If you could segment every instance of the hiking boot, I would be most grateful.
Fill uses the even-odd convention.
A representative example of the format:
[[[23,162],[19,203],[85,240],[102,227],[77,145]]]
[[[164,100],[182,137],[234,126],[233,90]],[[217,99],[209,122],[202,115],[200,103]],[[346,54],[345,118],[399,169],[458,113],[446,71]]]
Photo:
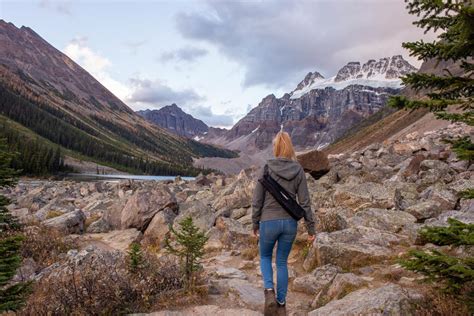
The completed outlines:
[[[277,313],[274,315],[279,316],[284,316],[288,315],[286,313],[286,304],[281,304],[277,302]]]
[[[264,316],[273,316],[277,315],[277,301],[276,303],[275,293],[273,289],[265,289],[264,291],[265,299],[264,312]]]

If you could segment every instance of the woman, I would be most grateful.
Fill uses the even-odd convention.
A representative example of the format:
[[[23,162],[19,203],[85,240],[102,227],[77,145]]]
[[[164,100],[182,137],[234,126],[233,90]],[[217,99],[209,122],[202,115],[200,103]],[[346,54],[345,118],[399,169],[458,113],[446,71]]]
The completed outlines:
[[[288,285],[288,275],[287,260],[297,233],[297,222],[289,214],[264,188],[261,184],[257,182],[252,202],[253,212],[252,216],[254,236],[259,236],[259,249],[261,261],[261,270],[264,283],[265,303],[264,315],[286,315],[286,297]],[[306,215],[304,216],[309,236],[307,241],[312,242],[315,237],[314,221],[310,205],[310,199],[305,174],[302,167],[297,161],[291,140],[288,133],[280,131],[273,141],[273,151],[275,158],[267,161],[269,174],[295,198],[305,211]],[[273,279],[272,256],[275,244],[277,244],[276,258],[277,278],[277,290],[275,295]]]

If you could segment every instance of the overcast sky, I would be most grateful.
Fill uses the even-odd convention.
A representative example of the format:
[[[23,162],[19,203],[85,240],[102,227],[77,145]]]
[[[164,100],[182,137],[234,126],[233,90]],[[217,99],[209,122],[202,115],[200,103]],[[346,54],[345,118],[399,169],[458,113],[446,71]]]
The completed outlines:
[[[191,114],[211,125],[229,127],[260,102],[262,98],[271,93],[278,97],[293,90],[309,71],[317,70],[326,77],[333,76],[346,62],[374,59],[401,54],[417,67],[421,64],[409,56],[400,43],[423,38],[423,32],[412,25],[413,17],[408,15],[403,0],[334,0],[216,1],[160,1],[144,0],[138,1],[84,0],[64,1],[42,0],[0,0],[0,17],[19,26],[29,26],[50,43],[82,66],[134,110],[156,108],[175,103]]]

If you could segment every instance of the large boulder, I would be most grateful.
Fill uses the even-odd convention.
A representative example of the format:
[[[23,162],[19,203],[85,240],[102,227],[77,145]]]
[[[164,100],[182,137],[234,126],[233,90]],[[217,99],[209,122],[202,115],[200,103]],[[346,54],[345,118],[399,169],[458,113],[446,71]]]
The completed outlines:
[[[163,185],[155,189],[145,188],[139,189],[130,197],[121,213],[121,225],[122,229],[131,228],[136,228],[141,231],[145,231],[147,227],[155,215],[158,212],[166,208],[177,209],[177,204],[176,200],[167,187]]]
[[[338,273],[334,278],[330,285],[321,290],[318,294],[313,301],[311,305],[312,308],[316,308],[320,307],[324,305],[328,302],[336,299],[340,299],[352,292],[363,287],[367,286],[367,281],[360,277],[352,273]]]
[[[297,159],[303,168],[305,172],[309,173],[314,179],[318,179],[325,175],[330,170],[330,166],[327,154],[321,151],[316,150],[312,150],[298,155]]]
[[[304,269],[308,271],[315,267],[331,263],[339,266],[345,269],[350,269],[354,267],[361,266],[380,261],[390,258],[395,255],[390,247],[408,241],[408,237],[369,227],[357,226],[329,233],[322,233],[318,234],[303,264]]]
[[[195,225],[202,230],[207,231],[213,226],[216,218],[216,213],[214,209],[208,204],[204,202],[196,200],[192,202],[187,202],[180,205],[179,214],[175,219],[175,222],[178,223],[184,219],[188,217],[192,218]]]
[[[63,232],[67,234],[81,234],[84,232],[85,224],[86,217],[82,210],[74,210],[76,211],[69,212],[59,216],[48,219],[43,222],[44,225],[48,226]]]
[[[237,305],[248,308],[260,310],[263,310],[264,300],[265,302],[263,289],[257,287],[251,283],[245,280],[239,279],[219,279],[221,280],[216,280],[211,283],[214,290],[221,294],[224,294],[232,299]]]
[[[471,212],[455,211],[446,211],[448,212],[444,212],[436,218],[426,220],[424,223],[425,226],[440,226],[445,227],[449,226],[448,221],[449,218],[453,218],[467,224],[474,224],[474,212],[470,211]]]
[[[450,210],[454,210],[455,206],[457,202],[458,198],[455,194],[444,185],[439,184],[426,188],[419,196],[425,200],[429,200],[437,202],[440,204],[440,211]]]
[[[236,180],[229,184],[216,196],[214,196],[214,202],[212,205],[212,207],[220,212],[240,208],[247,208],[251,206],[251,202],[254,188],[256,182],[250,177],[251,170],[242,170],[237,177]]]
[[[334,201],[336,205],[343,206],[355,210],[362,206],[366,207],[385,208],[390,208],[394,207],[394,192],[388,189],[381,184],[370,182],[364,182],[366,183],[354,184],[349,184],[337,185],[334,195]]]
[[[418,220],[424,220],[430,218],[436,217],[441,213],[442,209],[441,210],[441,205],[439,202],[431,200],[427,200],[429,201],[424,201],[417,204],[411,206],[406,209],[406,213],[407,212],[411,214]]]
[[[105,244],[107,249],[111,249],[118,250],[122,252],[127,252],[129,248],[132,243],[139,242],[143,236],[141,232],[134,228],[123,230],[116,230],[106,233],[88,234],[87,236],[90,240],[95,241],[100,244]]]
[[[169,232],[169,225],[173,223],[173,221],[176,217],[175,211],[170,208],[166,208],[155,215],[150,223],[144,233],[144,239],[148,244],[152,244],[158,247],[162,247],[166,236]]]
[[[215,226],[210,229],[207,233],[208,240],[205,246],[205,251],[220,251],[224,248],[231,249],[247,249],[251,244],[256,242],[251,234],[251,229],[247,228],[239,221],[230,218],[219,216],[216,220]]]
[[[341,299],[332,301],[324,306],[309,313],[308,316],[335,316],[358,315],[368,315],[372,316],[379,315],[388,315],[399,316],[416,315],[414,304],[424,299],[421,295],[411,290],[402,289],[399,285],[389,283],[378,288],[372,289],[361,289],[351,293]]]
[[[352,217],[348,221],[349,226],[361,226],[370,227],[393,233],[399,233],[403,231],[403,229],[411,225],[416,222],[416,218],[412,215],[406,212],[402,211],[398,211],[383,209],[372,208],[368,208],[358,212]]]
[[[311,274],[301,276],[296,278],[293,282],[293,290],[306,293],[311,295],[315,295],[325,287],[332,282],[335,277],[341,270],[340,268],[331,264],[327,264],[314,270]]]
[[[91,223],[87,228],[87,233],[105,233],[111,230],[111,228],[110,224],[106,221],[104,217],[101,217],[101,218]]]

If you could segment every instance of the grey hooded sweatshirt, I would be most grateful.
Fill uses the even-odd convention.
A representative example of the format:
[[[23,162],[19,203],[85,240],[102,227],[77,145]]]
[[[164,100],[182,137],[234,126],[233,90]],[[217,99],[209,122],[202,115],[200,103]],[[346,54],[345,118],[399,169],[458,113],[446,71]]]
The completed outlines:
[[[269,174],[283,187],[289,192],[292,197],[296,199],[301,206],[306,212],[304,218],[309,235],[315,235],[315,228],[312,210],[311,211],[310,199],[304,170],[298,162],[284,158],[277,158],[267,160]],[[287,219],[292,218],[284,208],[275,200],[271,194],[266,191],[259,181],[257,183],[254,192],[252,206],[252,213],[253,229],[258,230],[260,221],[266,221],[278,219]],[[258,174],[260,179],[263,175],[263,166]]]

